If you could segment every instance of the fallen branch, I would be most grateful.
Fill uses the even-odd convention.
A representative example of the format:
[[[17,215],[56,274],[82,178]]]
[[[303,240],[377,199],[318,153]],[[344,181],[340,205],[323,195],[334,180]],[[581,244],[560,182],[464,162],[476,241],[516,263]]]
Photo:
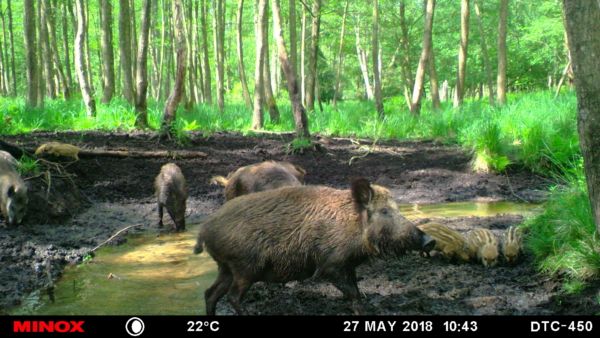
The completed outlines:
[[[89,252],[93,252],[95,251],[101,247],[109,242],[123,232],[131,228],[142,226],[142,224],[134,224],[136,225],[131,225],[119,230],[116,233],[106,240],[98,245]]]
[[[113,157],[124,158],[128,157],[143,158],[167,158],[178,159],[201,158],[209,157],[205,152],[198,151],[176,150],[162,150],[150,151],[128,150],[119,150],[97,149],[80,149],[78,155],[80,157]],[[34,155],[36,148],[22,148],[17,146],[0,140],[0,150],[5,150],[18,159],[21,155],[26,154],[33,158],[39,158]]]
[[[208,157],[208,154],[198,151],[148,151],[124,150],[115,150],[93,149],[81,149],[78,155],[80,157],[116,157],[123,158],[127,157],[146,158],[162,158],[162,157],[175,159],[201,158]]]
[[[369,146],[361,145],[360,142],[353,139],[350,139],[351,142],[359,147],[359,151],[360,150],[366,151],[363,154],[359,155],[352,156],[349,161],[348,165],[351,166],[354,160],[360,159],[364,158],[374,151],[376,146],[379,139],[379,137],[377,137],[373,142],[371,146]]]

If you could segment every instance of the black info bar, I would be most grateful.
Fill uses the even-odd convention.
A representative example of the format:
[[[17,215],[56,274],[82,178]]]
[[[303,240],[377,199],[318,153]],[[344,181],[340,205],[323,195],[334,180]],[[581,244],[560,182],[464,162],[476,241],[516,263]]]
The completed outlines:
[[[499,334],[526,334],[530,337],[599,336],[600,318],[596,316],[216,316],[200,316],[8,316],[0,317],[0,337],[50,336],[105,337],[179,337],[276,335],[281,336],[293,335],[360,336],[450,337],[470,336],[475,337],[486,337]]]

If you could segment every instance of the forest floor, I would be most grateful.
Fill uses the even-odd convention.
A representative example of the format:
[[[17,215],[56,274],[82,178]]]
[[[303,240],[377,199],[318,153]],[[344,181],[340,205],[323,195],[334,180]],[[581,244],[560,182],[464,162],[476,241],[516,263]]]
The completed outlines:
[[[470,155],[461,148],[428,141],[379,141],[367,156],[350,160],[365,153],[364,148],[348,139],[320,138],[324,151],[311,151],[301,155],[287,155],[287,145],[291,140],[291,136],[269,135],[248,137],[230,133],[218,133],[207,136],[194,134],[186,145],[181,146],[171,142],[160,143],[148,133],[62,132],[3,137],[4,141],[30,148],[48,141],[59,141],[74,144],[84,149],[187,150],[205,152],[207,157],[174,160],[182,169],[188,183],[188,224],[194,223],[217,209],[224,201],[220,187],[209,185],[208,181],[214,175],[225,175],[241,166],[266,160],[286,160],[306,168],[306,184],[321,184],[344,189],[348,187],[349,177],[362,176],[389,188],[399,203],[436,203],[460,201],[491,201],[542,202],[551,182],[522,169],[514,169],[503,175],[473,173],[470,168]],[[80,263],[89,250],[107,239],[118,230],[128,225],[143,224],[131,232],[152,230],[157,224],[156,202],[153,193],[153,180],[166,158],[83,157],[67,167],[85,203],[76,207],[69,205],[74,198],[63,197],[60,207],[75,215],[58,222],[31,213],[20,227],[0,228],[0,314],[8,308],[19,305],[32,291],[46,288],[58,278],[66,265]],[[358,268],[359,289],[366,295],[368,312],[372,314],[591,314],[600,312],[598,303],[588,291],[574,297],[561,294],[561,282],[536,273],[532,256],[527,255],[515,266],[498,266],[487,270],[478,264],[451,264],[437,257],[426,259],[414,253],[395,259],[374,259]],[[349,305],[331,284],[310,280],[279,285],[257,283],[248,293],[244,303],[250,314],[352,314]],[[520,223],[523,217],[514,215],[498,215],[493,217],[461,217],[428,219],[444,223],[460,231],[483,226],[499,233],[508,226]],[[220,302],[218,313],[234,313],[226,302]],[[373,141],[359,140],[362,145],[370,146]]]

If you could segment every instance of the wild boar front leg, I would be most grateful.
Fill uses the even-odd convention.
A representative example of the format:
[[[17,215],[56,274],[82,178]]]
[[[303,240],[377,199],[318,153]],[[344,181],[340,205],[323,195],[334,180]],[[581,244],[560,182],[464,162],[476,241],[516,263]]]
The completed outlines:
[[[364,315],[366,312],[363,301],[362,296],[358,288],[356,279],[356,275],[354,269],[347,269],[347,270],[338,272],[338,273],[330,277],[330,279],[335,286],[343,293],[344,297],[352,302],[352,305],[351,305],[355,315]]]

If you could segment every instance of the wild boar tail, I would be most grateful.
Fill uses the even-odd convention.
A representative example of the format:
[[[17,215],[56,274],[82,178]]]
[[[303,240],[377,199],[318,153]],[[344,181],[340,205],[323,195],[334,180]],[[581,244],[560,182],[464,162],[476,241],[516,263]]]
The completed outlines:
[[[210,181],[210,184],[214,185],[218,185],[225,186],[228,184],[228,179],[222,176],[213,176]]]
[[[194,246],[193,253],[195,254],[199,254],[203,252],[204,242],[205,242],[204,237],[204,230],[202,224],[200,227],[200,230],[198,234],[196,245]]]

